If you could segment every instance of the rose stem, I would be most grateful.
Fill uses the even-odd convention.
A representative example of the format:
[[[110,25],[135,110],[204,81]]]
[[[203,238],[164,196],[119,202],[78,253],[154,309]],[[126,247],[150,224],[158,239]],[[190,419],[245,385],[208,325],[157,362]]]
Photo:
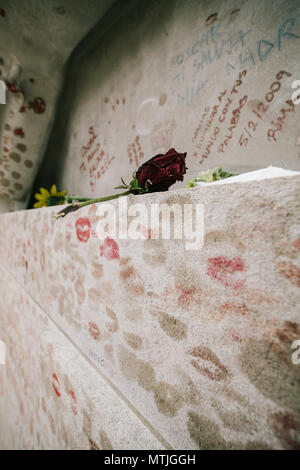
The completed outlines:
[[[93,199],[88,200],[84,202],[82,202],[78,204],[78,208],[81,208],[85,206],[93,203],[102,202],[118,198],[118,197],[127,195],[131,194],[131,192],[130,190],[123,193],[120,193],[113,195],[105,197]]]

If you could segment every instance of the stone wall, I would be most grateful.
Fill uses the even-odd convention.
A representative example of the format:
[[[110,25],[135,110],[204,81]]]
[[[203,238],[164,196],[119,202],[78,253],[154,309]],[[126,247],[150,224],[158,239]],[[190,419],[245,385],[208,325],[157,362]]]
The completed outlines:
[[[140,201],[150,208],[151,203],[203,204],[205,212],[205,233],[203,249],[187,251],[184,240],[156,240],[148,227],[144,226],[145,240],[96,238],[99,205],[91,205],[54,222],[52,215],[59,209],[51,208],[0,215],[0,225],[7,228],[0,233],[1,293],[0,316],[1,338],[7,345],[6,365],[0,365],[0,411],[1,421],[0,444],[2,448],[39,448],[204,449],[259,448],[292,449],[300,447],[300,366],[292,362],[293,342],[300,339],[299,305],[300,281],[299,258],[299,175],[251,182],[216,185],[127,198],[128,207]],[[117,208],[118,200],[111,205]]]
[[[72,193],[93,196],[110,194],[113,187],[119,184],[121,175],[128,181],[137,167],[152,156],[174,147],[181,152],[187,152],[188,177],[194,177],[201,170],[219,165],[234,173],[266,167],[270,164],[296,170],[300,170],[299,149],[299,107],[291,102],[293,81],[300,79],[299,71],[300,9],[299,2],[292,0],[212,1],[186,0],[147,1],[131,0],[114,4],[108,12],[78,47],[71,58],[54,130],[46,154],[46,161],[37,182],[37,187],[55,182]]]

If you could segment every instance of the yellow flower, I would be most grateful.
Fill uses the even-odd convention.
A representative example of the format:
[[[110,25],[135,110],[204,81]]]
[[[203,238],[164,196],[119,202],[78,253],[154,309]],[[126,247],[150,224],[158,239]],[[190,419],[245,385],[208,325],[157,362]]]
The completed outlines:
[[[38,202],[34,203],[34,208],[38,208],[56,205],[63,204],[65,203],[66,190],[59,192],[58,192],[55,183],[51,188],[50,193],[47,189],[43,188],[40,188],[40,193],[36,193],[35,196]]]

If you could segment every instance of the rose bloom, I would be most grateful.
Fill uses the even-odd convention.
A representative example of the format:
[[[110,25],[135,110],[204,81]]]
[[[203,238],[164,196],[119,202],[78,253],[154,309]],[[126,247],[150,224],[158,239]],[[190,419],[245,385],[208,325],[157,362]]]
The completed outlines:
[[[171,148],[166,154],[158,154],[140,166],[136,173],[136,178],[138,181],[140,186],[145,189],[147,185],[149,192],[164,191],[168,190],[170,186],[174,184],[177,181],[183,181],[183,176],[186,172],[185,160],[187,153],[178,153],[175,149]],[[151,183],[146,184],[150,179]]]

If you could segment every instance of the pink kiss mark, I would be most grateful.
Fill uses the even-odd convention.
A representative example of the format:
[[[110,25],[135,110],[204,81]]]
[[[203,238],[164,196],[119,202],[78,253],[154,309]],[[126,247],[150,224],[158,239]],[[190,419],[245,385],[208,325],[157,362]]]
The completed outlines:
[[[52,374],[52,376],[54,380],[52,383],[53,388],[57,396],[60,397],[61,395],[60,390],[59,392],[60,384],[58,378],[56,374]]]
[[[100,245],[100,256],[104,256],[106,259],[110,260],[114,259],[118,259],[120,258],[119,253],[119,247],[116,241],[108,237],[104,240],[104,241],[103,245]]]
[[[245,266],[243,260],[237,257],[230,259],[223,256],[217,257],[208,259],[208,265],[207,274],[212,278],[217,280],[223,284],[224,286],[229,287],[236,289],[246,286],[244,281],[234,281],[230,279],[231,275],[238,271],[241,272],[245,270]]]
[[[78,240],[82,242],[86,242],[89,240],[90,236],[91,224],[89,218],[85,217],[84,217],[77,219],[75,226],[76,226],[76,231]]]

